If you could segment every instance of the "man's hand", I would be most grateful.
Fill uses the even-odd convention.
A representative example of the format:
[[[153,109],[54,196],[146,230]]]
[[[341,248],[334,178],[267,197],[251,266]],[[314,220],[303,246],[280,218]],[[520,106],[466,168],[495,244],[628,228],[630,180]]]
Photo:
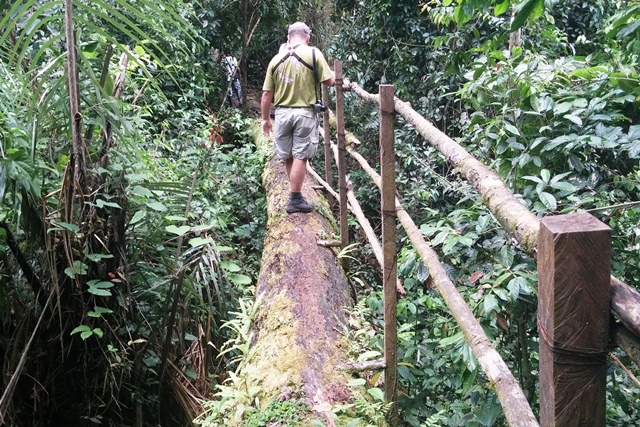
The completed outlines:
[[[270,112],[271,106],[273,99],[273,91],[268,91],[264,90],[261,99],[261,108],[262,126],[263,136],[269,136],[272,131],[272,126],[270,118]]]
[[[271,134],[272,130],[272,125],[271,120],[262,120],[262,129],[263,135],[268,137]]]

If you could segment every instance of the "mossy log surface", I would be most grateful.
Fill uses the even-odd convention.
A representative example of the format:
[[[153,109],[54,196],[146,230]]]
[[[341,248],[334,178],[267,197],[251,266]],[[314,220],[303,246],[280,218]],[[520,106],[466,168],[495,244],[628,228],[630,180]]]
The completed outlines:
[[[260,301],[254,324],[254,338],[245,372],[249,377],[248,384],[258,384],[261,389],[261,402],[266,405],[280,394],[285,387],[299,393],[313,410],[333,426],[329,413],[332,404],[348,401],[351,397],[346,384],[349,380],[349,375],[335,367],[347,362],[348,343],[344,337],[345,308],[352,304],[347,281],[337,259],[337,249],[321,246],[317,242],[335,234],[335,224],[331,224],[331,212],[325,200],[317,195],[313,189],[315,182],[308,174],[303,187],[303,196],[317,207],[311,214],[298,213],[289,215],[284,210],[289,194],[289,185],[283,163],[272,159],[264,170],[263,181],[267,196],[268,221],[256,294]]]

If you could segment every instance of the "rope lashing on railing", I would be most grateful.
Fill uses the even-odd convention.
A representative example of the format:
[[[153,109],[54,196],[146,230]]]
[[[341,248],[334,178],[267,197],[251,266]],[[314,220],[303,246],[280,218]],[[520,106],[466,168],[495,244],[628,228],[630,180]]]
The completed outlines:
[[[609,353],[608,349],[603,350],[599,349],[590,349],[562,346],[557,345],[556,341],[550,339],[546,331],[542,326],[539,317],[537,320],[540,339],[541,338],[547,344],[554,356],[554,361],[567,365],[603,365],[606,369],[607,357]]]

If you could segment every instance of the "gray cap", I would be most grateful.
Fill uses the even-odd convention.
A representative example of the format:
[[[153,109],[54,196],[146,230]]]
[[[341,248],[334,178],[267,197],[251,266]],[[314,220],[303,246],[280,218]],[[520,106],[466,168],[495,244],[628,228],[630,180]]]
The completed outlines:
[[[289,25],[288,28],[288,34],[291,35],[310,36],[311,34],[311,29],[303,22],[299,21]]]

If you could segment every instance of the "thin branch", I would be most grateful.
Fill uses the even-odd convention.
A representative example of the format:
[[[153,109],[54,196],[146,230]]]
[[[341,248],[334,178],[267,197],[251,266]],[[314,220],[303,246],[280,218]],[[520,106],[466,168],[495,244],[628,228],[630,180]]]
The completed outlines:
[[[612,359],[629,377],[639,388],[640,386],[640,380],[627,368],[622,363],[613,353],[609,353],[609,355]]]

